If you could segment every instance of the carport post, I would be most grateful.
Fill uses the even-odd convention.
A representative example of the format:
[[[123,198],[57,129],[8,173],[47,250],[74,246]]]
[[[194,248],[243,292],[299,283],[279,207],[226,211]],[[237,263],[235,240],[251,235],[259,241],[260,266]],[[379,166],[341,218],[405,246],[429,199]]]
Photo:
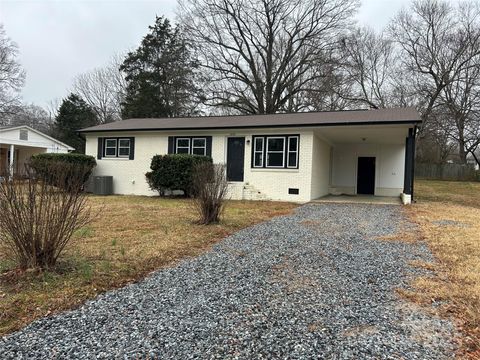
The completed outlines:
[[[411,195],[411,201],[414,202],[414,179],[415,157],[415,144],[416,126],[412,128],[409,128],[408,133],[408,137],[406,138],[405,157],[405,164],[404,187],[404,194]]]

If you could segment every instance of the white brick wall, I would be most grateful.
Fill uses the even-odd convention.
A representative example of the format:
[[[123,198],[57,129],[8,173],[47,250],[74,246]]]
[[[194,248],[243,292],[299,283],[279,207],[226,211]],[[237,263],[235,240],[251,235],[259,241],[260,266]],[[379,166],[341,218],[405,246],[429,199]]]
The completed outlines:
[[[168,150],[168,136],[191,135],[199,136],[204,135],[212,136],[212,158],[215,163],[226,164],[226,155],[227,137],[232,136],[245,137],[246,141],[245,148],[244,183],[231,183],[229,194],[232,199],[242,199],[244,195],[244,185],[249,184],[262,193],[266,199],[304,202],[310,200],[311,192],[312,145],[313,137],[313,131],[287,131],[282,129],[265,131],[260,130],[223,132],[208,133],[197,131],[169,133],[151,132],[143,132],[87,134],[86,153],[93,156],[97,157],[97,137],[114,137],[135,136],[135,160],[121,159],[98,159],[94,175],[109,175],[113,176],[114,193],[119,194],[156,195],[156,193],[150,190],[144,176],[149,169],[151,158],[157,154],[166,154]],[[288,134],[300,134],[299,169],[251,169],[252,138],[254,134],[259,135]],[[299,188],[299,195],[288,195],[288,188]]]
[[[131,136],[135,137],[135,155],[134,160],[130,160],[121,158],[101,159],[97,159],[97,166],[94,171],[94,175],[101,176],[113,176],[113,188],[115,194],[157,195],[157,193],[150,190],[145,178],[145,173],[149,171],[152,157],[157,154],[163,154],[167,153],[168,147],[168,138],[157,133],[132,133],[127,134],[121,133],[112,133],[96,135],[87,135],[86,148],[86,154],[97,157],[97,151],[98,137],[113,136],[111,137]]]
[[[330,173],[331,149],[329,144],[315,135],[313,138],[312,160],[313,159],[311,179],[311,198],[314,199],[327,195],[329,193]]]
[[[181,131],[173,133],[157,132],[143,132],[87,134],[86,154],[97,156],[97,136],[111,137],[135,136],[135,159],[105,159],[97,160],[98,165],[94,175],[110,175],[114,177],[114,192],[118,194],[157,195],[150,190],[145,180],[145,174],[149,169],[151,158],[157,154],[166,154],[168,150],[168,136],[212,136],[212,157],[215,163],[226,164],[227,137],[245,137],[244,182],[230,183],[230,198],[235,199],[251,199],[257,194],[259,199],[306,202],[335,191],[354,194],[356,185],[356,160],[358,156],[377,156],[377,173],[375,195],[396,196],[402,192],[404,171],[404,145],[370,144],[330,144],[314,135],[312,130],[297,131],[289,129],[267,130],[255,129],[253,130],[211,131]],[[299,134],[299,169],[255,169],[251,167],[252,135],[279,135],[283,134]],[[299,188],[299,195],[288,194],[288,188]]]
[[[253,186],[272,200],[278,200],[300,202],[308,202],[311,198],[311,180],[312,158],[312,151],[313,131],[289,131],[284,130],[275,132],[257,131],[255,135],[294,134],[300,134],[299,145],[299,169],[256,169],[251,167],[251,153],[253,144],[251,135],[247,135],[245,138],[251,142],[250,146],[246,146],[245,163],[245,182]],[[288,188],[299,188],[299,195],[294,195],[288,194]]]

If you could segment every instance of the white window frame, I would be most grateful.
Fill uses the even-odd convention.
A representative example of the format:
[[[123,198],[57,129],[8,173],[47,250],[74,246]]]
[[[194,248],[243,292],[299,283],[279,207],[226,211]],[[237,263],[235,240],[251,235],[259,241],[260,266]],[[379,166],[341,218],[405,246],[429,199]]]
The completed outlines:
[[[206,156],[207,152],[207,139],[203,137],[194,137],[196,138],[192,138],[191,145],[191,154],[194,154],[194,148],[195,149],[203,149],[203,156]],[[195,146],[195,140],[203,140],[204,142],[204,146]],[[197,154],[195,154],[195,155],[199,155]]]
[[[118,147],[117,153],[118,157],[124,158],[128,158],[130,157],[131,139],[127,138],[119,138],[118,141],[117,145]],[[126,155],[120,155],[120,151],[121,147],[122,149],[127,148],[128,148],[128,154]],[[120,142],[123,140],[129,141],[128,142],[128,146],[120,146]]]
[[[177,137],[175,140],[175,154],[179,154],[178,151],[179,148],[186,149],[187,147],[188,151],[186,154],[191,154],[191,138],[187,137]],[[178,147],[179,140],[188,140],[188,147],[184,146]]]
[[[287,155],[286,162],[287,160],[287,168],[298,168],[298,164],[299,146],[299,136],[288,136]],[[291,152],[296,154],[295,161],[295,166],[290,166],[289,161]],[[296,149],[295,151],[291,151],[290,148],[290,140],[293,138],[297,139],[296,140]]]
[[[118,153],[118,139],[116,138],[105,138],[104,155],[104,157],[108,158],[112,158],[117,157]],[[107,155],[107,148],[110,149],[114,148],[115,150],[115,154],[113,155]],[[108,141],[115,141],[115,146],[107,146]]]
[[[265,149],[264,151],[265,141],[265,137],[254,137],[254,142],[253,146],[254,146],[253,166],[255,168],[263,168],[265,155]],[[261,153],[262,154],[261,158],[261,162],[260,165],[256,165],[255,161],[256,159],[256,155],[257,153]],[[257,140],[261,140],[261,150],[257,150],[257,148],[256,144]]]
[[[285,155],[287,139],[285,136],[273,136],[269,137],[266,137],[266,145],[265,149],[266,157],[266,168],[285,168]],[[269,153],[281,153],[282,155],[282,165],[280,166],[270,166],[269,163]],[[283,142],[283,150],[281,151],[277,150],[273,151],[269,151],[269,140],[272,139],[281,139]]]

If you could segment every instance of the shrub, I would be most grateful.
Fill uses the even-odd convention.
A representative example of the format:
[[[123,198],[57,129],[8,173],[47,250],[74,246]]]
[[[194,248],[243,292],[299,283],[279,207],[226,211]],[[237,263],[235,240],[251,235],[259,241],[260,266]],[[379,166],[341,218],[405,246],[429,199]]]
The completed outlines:
[[[226,178],[225,165],[206,163],[202,163],[195,166],[193,174],[193,185],[195,193],[195,197],[193,201],[200,218],[199,223],[207,225],[213,223],[217,223],[224,209],[228,188],[228,182]]]
[[[31,156],[29,165],[34,172],[36,176],[48,182],[49,184],[62,187],[67,189],[74,184],[82,188],[88,180],[93,170],[96,165],[96,161],[94,157],[86,155],[73,153],[42,153]],[[69,173],[60,177],[51,171],[57,171],[58,168],[62,168]],[[71,164],[72,166],[61,167],[60,164]],[[63,180],[63,183],[55,183],[59,180]],[[51,165],[53,164],[59,164],[59,166]]]
[[[48,177],[48,181],[38,175],[31,165],[25,165],[26,178],[6,177],[0,184],[0,243],[7,249],[7,253],[22,269],[31,268],[48,268],[54,266],[59,256],[71,238],[74,232],[91,221],[90,210],[86,204],[86,197],[81,188],[82,181],[90,170],[88,166],[65,162],[53,161],[46,164],[44,170]],[[53,186],[52,184],[69,184],[69,188]],[[72,176],[74,172],[77,176]]]
[[[155,155],[152,159],[150,167],[152,171],[146,173],[147,182],[152,190],[158,191],[161,196],[163,196],[166,190],[182,190],[186,196],[193,196],[192,176],[194,167],[198,164],[203,163],[212,163],[212,159],[209,157],[196,155],[178,154],[170,154],[168,155]]]

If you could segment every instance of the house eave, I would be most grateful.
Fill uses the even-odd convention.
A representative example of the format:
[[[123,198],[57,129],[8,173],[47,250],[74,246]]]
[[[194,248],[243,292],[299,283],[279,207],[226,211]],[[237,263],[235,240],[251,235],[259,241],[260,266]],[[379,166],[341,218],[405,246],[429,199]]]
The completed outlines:
[[[84,129],[76,131],[80,134],[112,132],[134,132],[161,131],[202,131],[211,130],[216,131],[238,129],[264,129],[268,128],[272,129],[285,128],[315,128],[319,127],[364,126],[387,125],[410,125],[414,126],[422,122],[421,120],[402,120],[398,121],[375,121],[353,122],[344,122],[324,123],[314,124],[310,123],[300,124],[289,124],[267,125],[239,125],[215,127],[180,127],[158,128],[154,127],[146,128],[135,128],[113,129]]]

